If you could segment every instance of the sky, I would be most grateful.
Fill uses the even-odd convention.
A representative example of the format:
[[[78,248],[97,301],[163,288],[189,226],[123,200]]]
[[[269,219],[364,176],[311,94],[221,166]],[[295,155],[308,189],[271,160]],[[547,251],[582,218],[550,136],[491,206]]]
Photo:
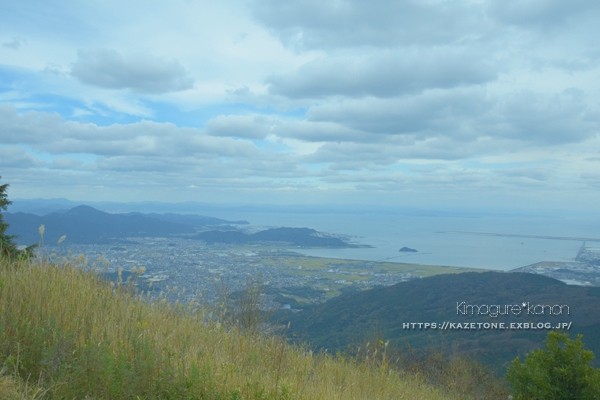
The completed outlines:
[[[0,183],[10,183],[9,198],[63,198],[86,201],[146,201],[269,204],[347,204],[437,207],[508,207],[534,209],[597,210],[600,199],[600,8],[598,0],[416,0],[380,1],[337,0],[117,1],[0,0]]]

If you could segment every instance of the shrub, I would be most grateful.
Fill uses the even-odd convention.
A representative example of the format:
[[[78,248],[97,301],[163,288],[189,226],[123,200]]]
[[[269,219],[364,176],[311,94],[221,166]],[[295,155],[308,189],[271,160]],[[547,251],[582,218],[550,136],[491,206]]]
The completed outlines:
[[[568,334],[559,332],[549,332],[544,349],[536,350],[527,355],[523,364],[518,357],[509,366],[506,376],[512,387],[514,399],[575,400],[589,400],[598,399],[600,391],[600,370],[594,368],[590,365],[594,357],[593,351],[583,350],[582,335],[578,335],[577,340],[570,340]]]
[[[240,284],[242,290],[234,292],[227,282],[221,277],[212,281],[217,293],[216,306],[210,307],[208,303],[203,306],[213,309],[218,320],[224,323],[230,327],[235,327],[246,333],[253,334],[261,333],[266,334],[274,334],[281,331],[281,328],[271,323],[271,319],[279,307],[265,295],[265,284],[262,278],[262,272],[256,277],[249,277]]]

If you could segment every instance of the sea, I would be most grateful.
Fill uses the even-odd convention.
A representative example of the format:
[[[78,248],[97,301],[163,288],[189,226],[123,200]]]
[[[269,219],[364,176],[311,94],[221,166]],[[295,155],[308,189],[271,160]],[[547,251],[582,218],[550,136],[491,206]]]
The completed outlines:
[[[584,238],[600,238],[600,220],[580,215],[570,216],[540,215],[536,216],[516,215],[411,215],[376,213],[345,214],[276,213],[257,212],[249,213],[233,213],[219,217],[229,219],[245,219],[255,227],[307,227],[318,231],[352,236],[351,243],[373,246],[369,248],[319,249],[299,249],[294,251],[311,256],[342,259],[407,263],[502,270],[506,271],[544,261],[567,262],[574,260],[583,243],[579,240],[563,240],[523,237],[465,234],[456,232],[473,232],[503,234]],[[415,249],[415,253],[398,251],[403,247]],[[589,246],[600,247],[600,242],[587,242]]]

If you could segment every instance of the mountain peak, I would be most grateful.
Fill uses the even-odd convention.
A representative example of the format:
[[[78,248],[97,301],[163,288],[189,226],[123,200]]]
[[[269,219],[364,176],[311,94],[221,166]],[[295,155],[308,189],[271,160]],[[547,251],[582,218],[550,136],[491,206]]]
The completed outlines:
[[[64,213],[65,215],[82,216],[104,216],[108,214],[108,213],[101,211],[89,206],[85,205],[80,205],[75,207],[74,207]]]

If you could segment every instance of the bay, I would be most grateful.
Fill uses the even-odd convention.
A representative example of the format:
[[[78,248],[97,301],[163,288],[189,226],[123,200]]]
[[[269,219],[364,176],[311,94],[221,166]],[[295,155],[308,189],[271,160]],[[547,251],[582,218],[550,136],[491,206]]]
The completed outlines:
[[[355,236],[353,243],[370,245],[374,248],[324,249],[297,249],[299,253],[312,256],[356,260],[398,262],[502,270],[508,270],[544,261],[573,261],[583,241],[575,240],[556,240],[536,238],[493,236],[450,233],[455,231],[544,236],[599,238],[598,221],[584,217],[536,216],[434,216],[387,214],[314,214],[270,213],[256,212],[248,214],[231,213],[223,217],[230,219],[248,219],[253,226],[270,227],[306,227],[325,232]],[[417,249],[417,253],[398,252],[403,247]]]

